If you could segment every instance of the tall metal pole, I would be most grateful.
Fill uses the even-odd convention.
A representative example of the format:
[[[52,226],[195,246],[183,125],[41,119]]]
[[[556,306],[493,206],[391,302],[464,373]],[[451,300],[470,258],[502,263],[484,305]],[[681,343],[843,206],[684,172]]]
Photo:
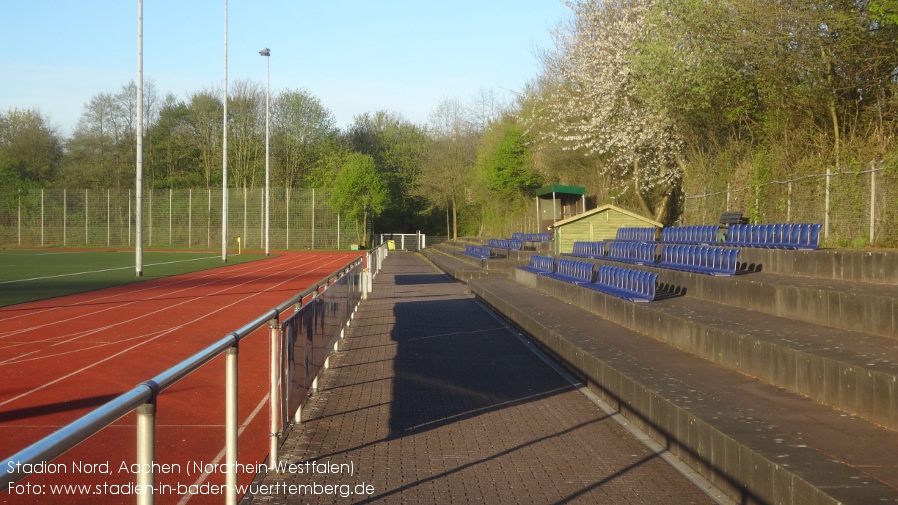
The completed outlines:
[[[270,50],[266,48],[260,51],[260,54],[266,58],[266,114],[265,137],[265,242],[265,255],[269,256],[270,214],[270,179],[269,156],[269,146],[270,102]]]
[[[228,223],[228,194],[227,171],[227,162],[228,116],[227,112],[228,92],[227,66],[228,58],[227,48],[228,36],[227,32],[228,26],[228,5],[227,0],[225,0],[224,27],[224,69],[223,92],[223,154],[222,195],[222,261],[227,263]]]
[[[136,86],[137,117],[136,132],[136,221],[135,225],[136,231],[135,265],[136,277],[142,277],[143,271],[142,212],[142,198],[143,128],[143,53],[142,49],[143,29],[143,0],[138,0],[138,40],[137,44],[138,74]]]

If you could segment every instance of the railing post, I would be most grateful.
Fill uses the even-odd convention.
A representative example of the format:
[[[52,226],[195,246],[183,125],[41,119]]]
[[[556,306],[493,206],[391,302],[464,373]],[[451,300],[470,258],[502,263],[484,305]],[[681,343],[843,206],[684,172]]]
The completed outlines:
[[[238,348],[236,344],[226,350],[226,435],[226,452],[225,456],[226,474],[226,505],[236,505],[238,500],[237,491],[237,460],[238,438],[238,363]]]
[[[362,276],[361,297],[365,301],[368,297],[368,295],[371,291],[371,286],[372,282],[371,275],[371,271],[368,269],[363,269],[361,276]]]
[[[269,467],[276,467],[278,462],[279,430],[280,377],[281,375],[279,355],[279,344],[280,340],[279,323],[278,319],[275,318],[269,321],[270,337],[270,426]]]
[[[155,483],[153,464],[155,457],[155,424],[156,402],[155,397],[136,409],[136,439],[137,444],[136,459],[138,470],[136,475],[137,505],[152,505],[154,501]]]

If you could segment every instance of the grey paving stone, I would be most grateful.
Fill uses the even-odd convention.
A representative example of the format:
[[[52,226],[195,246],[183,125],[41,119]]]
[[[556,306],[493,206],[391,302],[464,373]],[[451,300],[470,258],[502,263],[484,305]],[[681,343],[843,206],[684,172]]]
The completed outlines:
[[[709,497],[602,412],[536,356],[472,299],[464,284],[451,281],[414,253],[392,253],[375,279],[373,294],[363,303],[346,338],[320,383],[321,391],[304,408],[304,422],[293,429],[282,448],[281,460],[291,463],[322,462],[351,465],[352,471],[313,475],[297,471],[281,474],[269,473],[261,483],[268,486],[293,486],[245,498],[244,503],[263,504],[334,503],[494,503],[505,504],[576,503],[714,503]]]

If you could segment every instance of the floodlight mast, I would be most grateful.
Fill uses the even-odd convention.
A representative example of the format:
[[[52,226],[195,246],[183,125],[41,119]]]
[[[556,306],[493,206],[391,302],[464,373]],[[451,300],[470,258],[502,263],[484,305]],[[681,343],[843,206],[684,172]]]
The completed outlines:
[[[136,136],[136,197],[135,220],[136,243],[135,252],[135,272],[137,277],[143,277],[143,258],[142,205],[143,197],[142,193],[143,179],[142,171],[143,157],[143,31],[143,0],[138,0],[137,55],[137,60],[138,73],[136,85],[136,101],[137,113]]]
[[[268,256],[270,251],[269,247],[270,227],[270,166],[269,147],[270,131],[269,127],[270,123],[270,50],[266,47],[258,53],[266,59],[266,114],[265,137],[265,255]]]
[[[227,0],[225,0],[224,5],[225,9],[224,18],[224,68],[223,91],[223,136],[222,145],[223,149],[222,180],[222,250],[221,257],[223,262],[227,262],[228,220],[228,194],[227,171],[227,162],[228,116],[227,112],[228,90],[227,66],[228,58],[228,5]]]

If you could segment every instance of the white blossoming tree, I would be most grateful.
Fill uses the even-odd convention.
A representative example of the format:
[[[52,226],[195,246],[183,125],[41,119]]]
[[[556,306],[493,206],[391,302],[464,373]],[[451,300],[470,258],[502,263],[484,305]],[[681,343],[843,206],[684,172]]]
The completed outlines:
[[[683,143],[676,133],[671,120],[639,99],[639,80],[634,71],[634,61],[638,53],[639,44],[649,33],[648,22],[652,0],[581,0],[566,2],[573,12],[573,18],[554,32],[556,47],[542,58],[548,92],[538,98],[538,117],[545,123],[538,129],[551,140],[598,157],[603,171],[623,192],[632,188],[638,203],[646,213],[658,220],[665,219],[671,194],[680,181],[682,171],[678,162]]]

